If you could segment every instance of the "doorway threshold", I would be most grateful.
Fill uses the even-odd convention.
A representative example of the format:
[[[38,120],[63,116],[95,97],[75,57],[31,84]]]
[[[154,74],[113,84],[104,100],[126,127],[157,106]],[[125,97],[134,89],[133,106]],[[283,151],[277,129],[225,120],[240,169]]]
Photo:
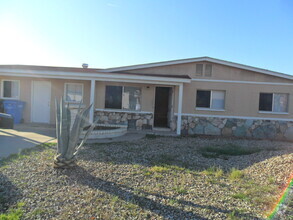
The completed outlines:
[[[161,136],[171,136],[175,137],[178,136],[175,131],[171,131],[171,129],[169,128],[164,128],[158,127],[160,128],[154,128],[150,131],[146,132],[147,134]]]
[[[153,131],[167,131],[165,132],[169,131],[170,133],[171,129],[170,128],[164,127],[155,127],[154,126]]]

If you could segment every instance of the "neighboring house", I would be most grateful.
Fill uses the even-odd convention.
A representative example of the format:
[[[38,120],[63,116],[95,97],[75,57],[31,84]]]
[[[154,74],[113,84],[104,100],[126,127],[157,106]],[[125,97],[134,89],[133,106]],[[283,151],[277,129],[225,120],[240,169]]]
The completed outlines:
[[[24,122],[43,123],[55,123],[55,112],[54,101],[63,95],[74,113],[81,99],[84,105],[95,104],[90,113],[90,120],[98,119],[98,123],[127,124],[130,129],[152,129],[158,127],[169,128],[179,134],[198,134],[277,139],[293,139],[293,76],[258,68],[207,57],[188,59],[103,69],[56,67],[15,65],[0,65],[0,77],[1,83],[0,93],[2,99],[18,99],[26,102],[23,118]]]

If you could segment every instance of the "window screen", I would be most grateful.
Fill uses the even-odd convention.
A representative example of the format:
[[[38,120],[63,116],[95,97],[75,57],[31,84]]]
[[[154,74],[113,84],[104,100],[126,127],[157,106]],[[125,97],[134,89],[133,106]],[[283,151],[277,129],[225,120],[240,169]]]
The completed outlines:
[[[196,107],[209,108],[210,108],[210,101],[211,91],[205,91],[199,90],[197,91],[196,102]]]
[[[18,98],[19,94],[19,81],[12,81],[7,80],[3,81],[3,97],[6,98]]]
[[[259,104],[259,110],[262,111],[272,111],[272,107],[273,95],[272,93],[260,93]]]
[[[211,109],[224,109],[225,99],[225,92],[223,91],[212,91],[212,102]]]
[[[81,84],[71,83],[67,83],[65,87],[65,93],[66,101],[69,102],[78,102],[82,101],[83,97],[83,85]]]
[[[206,64],[205,67],[205,76],[210,77],[212,74],[212,64]]]
[[[203,74],[203,64],[196,64],[196,76],[202,76]]]
[[[139,87],[124,87],[122,102],[123,109],[136,110],[138,111],[141,110],[141,90]]]
[[[122,108],[122,86],[106,86],[105,103],[105,108],[120,109]]]
[[[274,102],[273,105],[273,112],[288,112],[288,94],[276,93],[275,93],[273,97]]]

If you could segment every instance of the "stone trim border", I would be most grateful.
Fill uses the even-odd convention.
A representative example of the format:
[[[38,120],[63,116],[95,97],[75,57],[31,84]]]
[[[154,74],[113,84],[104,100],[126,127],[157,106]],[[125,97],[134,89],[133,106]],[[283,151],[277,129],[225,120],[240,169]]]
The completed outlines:
[[[112,111],[107,111],[104,109],[100,111],[96,110],[95,109],[94,117],[94,121],[97,121],[98,124],[111,125],[122,125],[127,126],[127,129],[138,130],[151,130],[153,127],[153,117],[154,119],[153,113],[137,112],[124,112],[116,111],[110,110]]]
[[[224,118],[223,116],[219,117],[204,117],[186,116],[182,116],[181,131],[182,135],[212,135],[236,137],[248,138],[259,139],[282,140],[289,141],[293,141],[293,121],[269,120],[253,119],[249,119],[229,118],[231,117]],[[173,126],[171,130],[176,130]],[[176,121],[176,115],[175,118]]]
[[[259,117],[255,117],[243,116],[239,116],[221,115],[203,114],[196,114],[182,113],[182,116],[200,117],[210,118],[222,118],[241,119],[245,119],[262,120],[280,121],[292,121],[293,123],[293,119],[287,118],[277,118]],[[175,113],[173,114],[176,116],[179,114]]]

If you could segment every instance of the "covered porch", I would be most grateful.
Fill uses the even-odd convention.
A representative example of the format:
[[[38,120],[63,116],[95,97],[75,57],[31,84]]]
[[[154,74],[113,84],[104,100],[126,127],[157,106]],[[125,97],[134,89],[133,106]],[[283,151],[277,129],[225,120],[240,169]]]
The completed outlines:
[[[91,104],[94,106],[90,111],[89,120],[93,122],[98,119],[99,123],[110,124],[117,124],[122,123],[127,124],[129,129],[140,130],[152,130],[157,127],[169,128],[180,135],[183,91],[184,84],[192,82],[188,75],[144,74],[140,74],[125,72],[113,72],[109,73],[99,69],[56,67],[30,66],[3,66],[0,71],[0,80],[12,82],[16,85],[16,97],[9,97],[26,102],[23,114],[23,123],[36,123],[55,124],[55,99],[59,100],[63,96],[72,110],[73,117],[78,108],[80,101],[82,101],[84,106]]]
[[[185,76],[177,76],[149,75],[121,73],[112,73],[106,77],[108,78],[99,78],[91,79],[90,96],[90,103],[95,107],[90,110],[90,122],[97,121],[98,124],[108,124],[127,125],[129,130],[149,130],[170,131],[176,129],[176,134],[181,135],[181,121],[182,107],[183,89],[184,83],[187,83],[191,80]],[[174,116],[176,112],[176,118]]]

